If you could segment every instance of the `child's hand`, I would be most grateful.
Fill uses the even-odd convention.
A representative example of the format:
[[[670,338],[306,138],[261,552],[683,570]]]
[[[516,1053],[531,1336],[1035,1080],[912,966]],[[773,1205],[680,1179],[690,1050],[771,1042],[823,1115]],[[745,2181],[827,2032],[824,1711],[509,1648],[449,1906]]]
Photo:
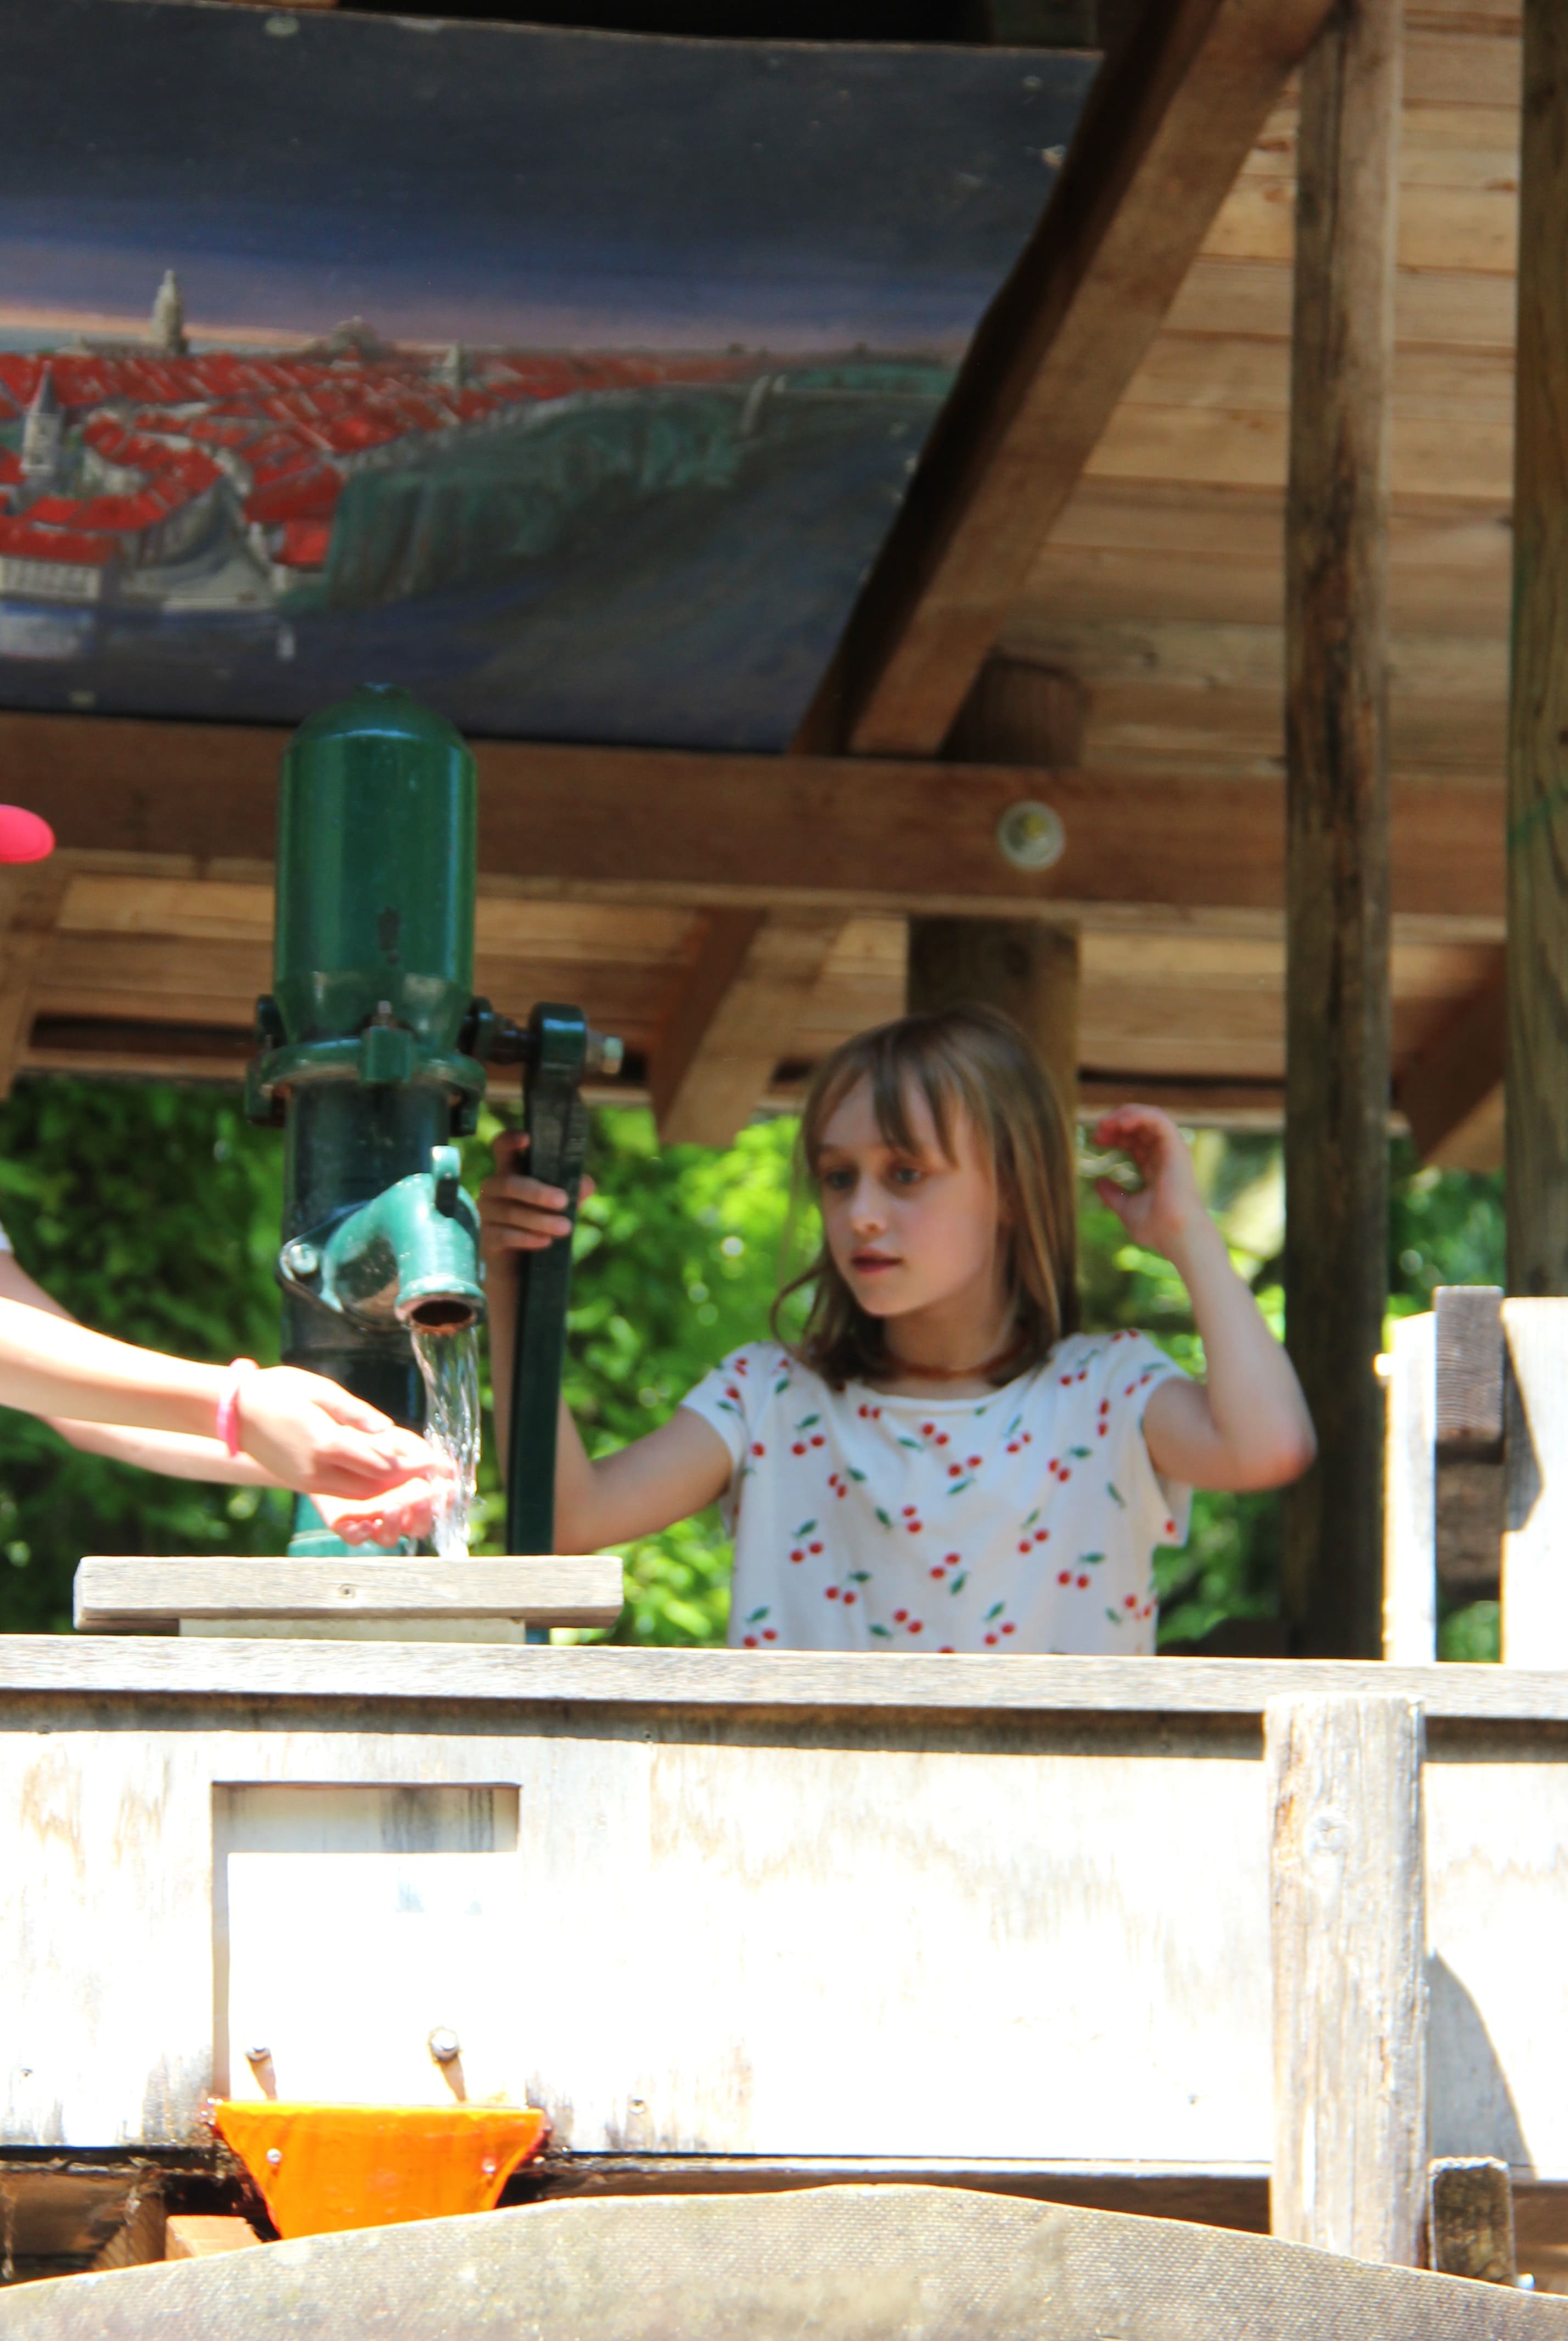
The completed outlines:
[[[342,1499],[316,1494],[312,1499],[325,1525],[351,1547],[361,1544],[391,1545],[404,1538],[425,1539],[433,1533],[435,1509],[450,1496],[455,1474],[448,1458],[437,1454],[441,1472],[423,1472],[374,1497]]]
[[[355,1499],[378,1497],[416,1478],[442,1472],[443,1461],[427,1444],[332,1380],[298,1369],[278,1368],[250,1373],[239,1385],[237,1398],[238,1433],[242,1449],[282,1484],[300,1491]]]
[[[1141,1191],[1128,1192],[1108,1179],[1097,1180],[1094,1188],[1100,1200],[1114,1210],[1137,1243],[1167,1256],[1199,1224],[1209,1224],[1186,1145],[1174,1121],[1163,1111],[1131,1104],[1104,1116],[1093,1132],[1097,1145],[1119,1149],[1131,1158],[1144,1180]]]
[[[567,1199],[563,1190],[522,1174],[519,1167],[529,1142],[525,1132],[502,1132],[494,1142],[497,1170],[481,1187],[479,1197],[482,1247],[487,1263],[510,1265],[510,1255],[547,1249],[551,1243],[571,1235],[571,1221],[566,1215]],[[585,1198],[593,1192],[593,1182],[585,1177],[580,1192]]]

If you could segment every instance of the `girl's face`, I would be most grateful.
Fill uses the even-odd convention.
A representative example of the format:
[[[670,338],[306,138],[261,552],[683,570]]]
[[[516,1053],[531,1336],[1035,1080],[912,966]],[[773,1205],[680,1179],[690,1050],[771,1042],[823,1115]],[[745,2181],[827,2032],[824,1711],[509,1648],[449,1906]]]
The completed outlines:
[[[987,1302],[995,1297],[1000,1253],[998,1200],[994,1173],[966,1114],[956,1112],[951,1125],[955,1161],[943,1152],[928,1102],[918,1088],[906,1091],[905,1112],[915,1151],[908,1153],[891,1145],[878,1126],[869,1083],[863,1081],[846,1094],[825,1125],[818,1166],[820,1207],[829,1254],[857,1301],[869,1315],[889,1319],[950,1302]]]

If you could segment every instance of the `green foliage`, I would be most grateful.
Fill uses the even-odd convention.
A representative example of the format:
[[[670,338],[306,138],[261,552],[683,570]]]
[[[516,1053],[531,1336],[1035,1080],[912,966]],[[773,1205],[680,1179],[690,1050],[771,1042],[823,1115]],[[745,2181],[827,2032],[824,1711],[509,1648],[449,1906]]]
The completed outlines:
[[[251,1128],[235,1101],[212,1093],[83,1082],[25,1082],[0,1110],[0,1210],[22,1266],[76,1316],[96,1330],[169,1352],[219,1361],[239,1353],[275,1361],[278,1340],[276,1298],[270,1273],[281,1202],[281,1149],[277,1134]],[[84,1550],[146,1553],[281,1551],[287,1538],[288,1499],[281,1495],[167,1479],[74,1450],[39,1420],[0,1410],[0,1629],[42,1631],[68,1627],[72,1573]]]

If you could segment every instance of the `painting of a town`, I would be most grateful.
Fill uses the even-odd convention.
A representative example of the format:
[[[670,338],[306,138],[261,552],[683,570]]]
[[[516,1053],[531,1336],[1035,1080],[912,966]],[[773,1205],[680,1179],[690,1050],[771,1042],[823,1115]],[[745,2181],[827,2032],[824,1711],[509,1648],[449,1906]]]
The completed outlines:
[[[719,44],[194,6],[182,0],[59,0],[0,24],[0,704],[289,721],[361,680],[401,680],[477,732],[768,749],[784,746],[807,705],[978,318],[1040,215],[1086,92],[1093,61],[1043,53],[786,47],[734,54]]]

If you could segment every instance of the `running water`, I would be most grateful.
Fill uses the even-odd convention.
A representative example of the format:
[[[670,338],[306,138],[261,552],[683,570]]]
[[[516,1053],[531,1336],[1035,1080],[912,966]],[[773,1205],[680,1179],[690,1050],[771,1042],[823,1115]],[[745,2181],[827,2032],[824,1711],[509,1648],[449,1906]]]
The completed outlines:
[[[427,1393],[426,1439],[452,1461],[454,1476],[450,1500],[436,1507],[432,1540],[436,1556],[447,1560],[468,1558],[468,1523],[476,1484],[481,1424],[478,1332],[471,1328],[449,1333],[413,1330],[412,1345]]]

